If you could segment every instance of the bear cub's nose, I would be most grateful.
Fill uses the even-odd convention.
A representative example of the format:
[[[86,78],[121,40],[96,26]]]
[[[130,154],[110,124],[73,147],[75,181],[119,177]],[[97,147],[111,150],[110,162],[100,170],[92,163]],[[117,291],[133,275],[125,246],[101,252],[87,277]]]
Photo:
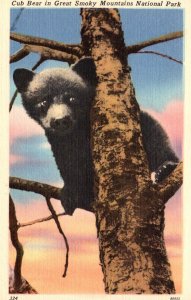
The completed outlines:
[[[56,119],[52,119],[50,123],[51,128],[56,129],[69,129],[67,128],[71,127],[72,123],[72,121],[70,117],[69,116],[65,116],[67,117]]]

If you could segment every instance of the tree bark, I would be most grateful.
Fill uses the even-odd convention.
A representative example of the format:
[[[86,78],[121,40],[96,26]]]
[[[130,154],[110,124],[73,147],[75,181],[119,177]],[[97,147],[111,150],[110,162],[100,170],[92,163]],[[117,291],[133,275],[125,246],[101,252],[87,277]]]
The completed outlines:
[[[14,284],[14,289],[18,291],[22,284],[22,273],[21,275],[22,260],[24,253],[23,247],[19,240],[18,235],[18,224],[16,216],[15,205],[10,195],[9,197],[9,222],[10,234],[12,243],[16,250],[16,260],[14,270],[14,279],[15,277]]]
[[[131,81],[130,70],[127,63],[126,52],[119,14],[117,9],[81,9],[82,21],[82,42],[84,54],[94,58],[96,64],[98,79],[97,93],[92,110],[92,151],[95,173],[96,216],[102,270],[104,275],[105,291],[112,294],[138,294],[142,293],[153,294],[175,293],[175,288],[172,280],[170,267],[166,252],[164,240],[164,212],[165,204],[162,191],[157,185],[152,184],[145,152],[143,147],[140,127],[139,106],[135,97],[135,92]]]
[[[137,103],[126,58],[128,54],[134,53],[147,46],[181,37],[183,32],[173,33],[135,45],[125,46],[119,15],[117,9],[82,9],[82,45],[68,45],[49,40],[12,33],[10,38],[26,45],[11,57],[11,63],[19,60],[32,51],[36,51],[41,54],[41,59],[33,69],[37,67],[43,60],[52,58],[70,62],[74,62],[83,55],[93,56],[96,64],[98,79],[97,95],[92,110],[92,149],[95,174],[96,216],[100,250],[100,260],[104,276],[105,288],[106,293],[127,293],[131,294],[138,293],[159,294],[175,292],[174,284],[171,277],[170,267],[166,253],[163,234],[164,230],[164,212],[165,204],[182,184],[182,162],[176,169],[161,185],[153,185],[150,180],[150,175],[145,152],[143,148],[140,126],[139,107]],[[60,199],[60,190],[50,186],[11,177],[10,183],[11,187],[37,192],[49,197]]]

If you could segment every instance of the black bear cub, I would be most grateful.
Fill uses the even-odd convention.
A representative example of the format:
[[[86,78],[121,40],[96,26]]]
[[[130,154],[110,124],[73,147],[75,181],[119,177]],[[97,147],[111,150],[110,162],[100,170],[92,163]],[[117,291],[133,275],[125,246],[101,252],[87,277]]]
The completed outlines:
[[[67,69],[48,69],[39,73],[35,73],[26,69],[19,69],[15,70],[13,77],[18,90],[21,94],[24,107],[29,116],[38,122],[44,129],[56,161],[57,166],[64,181],[64,185],[62,197],[62,204],[67,214],[72,214],[76,208],[82,208],[87,210],[91,210],[91,204],[94,200],[93,189],[93,171],[90,144],[90,114],[91,102],[95,94],[96,82],[96,70],[94,62],[91,58],[83,58],[71,67]],[[150,169],[152,173],[152,180],[156,183],[163,180],[176,166],[179,161],[171,147],[167,136],[161,125],[148,114],[141,110],[141,126],[143,137],[143,142],[148,159]]]

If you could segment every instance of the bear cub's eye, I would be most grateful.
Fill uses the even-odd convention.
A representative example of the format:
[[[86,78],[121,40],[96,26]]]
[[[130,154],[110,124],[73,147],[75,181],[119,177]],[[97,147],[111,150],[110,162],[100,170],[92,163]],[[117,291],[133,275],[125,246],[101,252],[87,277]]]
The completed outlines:
[[[47,103],[47,102],[45,99],[44,101],[40,102],[35,106],[38,108],[42,108],[46,107]]]
[[[74,103],[76,100],[76,98],[72,96],[69,98],[70,103]]]
[[[65,90],[64,95],[63,99],[64,98],[63,100],[67,102],[68,104],[70,104],[68,103],[73,104],[77,102],[77,98],[72,94],[68,91],[66,91]]]

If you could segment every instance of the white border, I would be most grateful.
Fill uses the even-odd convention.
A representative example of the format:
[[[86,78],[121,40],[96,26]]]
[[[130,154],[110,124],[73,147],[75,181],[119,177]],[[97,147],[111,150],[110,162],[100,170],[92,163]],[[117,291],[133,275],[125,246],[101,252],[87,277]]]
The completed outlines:
[[[9,118],[8,104],[10,99],[9,92],[9,20],[8,7],[7,3],[1,1],[0,4],[0,69],[0,76],[1,80],[0,91],[0,117],[1,121],[0,134],[0,164],[1,168],[0,173],[0,211],[1,215],[0,220],[0,242],[1,246],[0,253],[0,269],[1,287],[0,296],[2,292],[3,297],[0,297],[2,300],[6,299],[3,295],[7,295],[8,279],[8,242],[9,238],[8,223],[8,217],[9,181],[9,140],[9,124],[8,126]]]
[[[126,8],[130,9],[134,8],[139,9],[173,9],[184,8],[188,0],[182,0],[178,1],[174,0],[168,1],[170,0],[106,0],[106,3],[121,3],[125,2],[127,4],[123,6],[122,6],[118,4],[114,6],[112,5],[108,5],[104,6],[100,3],[105,0],[10,0],[10,7],[19,8],[24,8],[22,7],[31,8],[67,8],[82,8],[80,7],[87,8]],[[145,6],[137,6],[136,3],[140,1],[144,4],[144,3],[148,3],[148,6],[144,5]],[[27,3],[36,3],[34,2],[42,3],[39,5],[30,5]],[[157,5],[157,4],[161,3],[161,6],[157,6],[151,5],[153,3]],[[45,3],[50,1],[51,5],[47,6]],[[176,6],[175,7],[176,4],[180,3],[182,7]],[[81,4],[79,7],[76,3],[78,3],[77,2]],[[170,6],[169,2],[173,5],[174,3],[174,6]],[[61,3],[66,3],[69,5],[64,5]],[[56,5],[56,3],[60,3],[60,5]],[[91,4],[95,3],[95,5]],[[130,4],[127,3],[132,3]]]
[[[16,296],[20,299],[26,300],[29,299],[59,299],[103,299],[101,298],[110,299],[120,299],[137,300],[135,299],[148,300],[152,299],[159,300],[174,299],[187,300],[191,299],[191,241],[190,234],[191,226],[191,171],[191,98],[191,84],[190,80],[191,68],[191,24],[190,20],[191,12],[191,5],[188,0],[181,0],[182,6],[181,8],[186,8],[185,13],[185,98],[184,123],[185,126],[184,137],[184,176],[183,199],[184,197],[183,211],[184,215],[183,220],[184,233],[183,240],[183,291],[181,295],[96,295],[62,295],[55,294],[47,295],[8,295],[8,240],[9,236],[8,225],[8,177],[9,151],[8,140],[9,134],[8,120],[9,116],[8,109],[10,96],[9,93],[9,10],[12,1],[6,0],[0,2],[0,64],[1,76],[0,97],[1,105],[0,116],[2,125],[0,129],[0,163],[1,167],[0,176],[0,210],[1,214],[0,223],[0,236],[1,240],[0,261],[0,274],[1,278],[0,299],[4,300]],[[130,9],[135,7],[123,7]],[[145,7],[146,9],[150,8],[153,9],[153,7]],[[76,8],[78,7],[72,6],[70,8]],[[172,2],[177,2],[179,1],[172,0]],[[28,0],[22,0],[26,3]],[[18,8],[24,6],[16,6]],[[54,7],[53,5],[48,8]],[[62,0],[66,1],[70,0]]]
[[[190,151],[191,147],[191,81],[190,77],[191,73],[191,57],[190,53],[191,45],[191,24],[190,20],[191,12],[191,5],[188,0],[185,12],[185,98],[184,121],[184,174],[183,197],[183,259],[183,293],[184,297],[183,299],[187,300],[191,299],[191,285],[190,281],[191,277],[191,241],[190,237],[191,221],[191,168],[191,155]]]

